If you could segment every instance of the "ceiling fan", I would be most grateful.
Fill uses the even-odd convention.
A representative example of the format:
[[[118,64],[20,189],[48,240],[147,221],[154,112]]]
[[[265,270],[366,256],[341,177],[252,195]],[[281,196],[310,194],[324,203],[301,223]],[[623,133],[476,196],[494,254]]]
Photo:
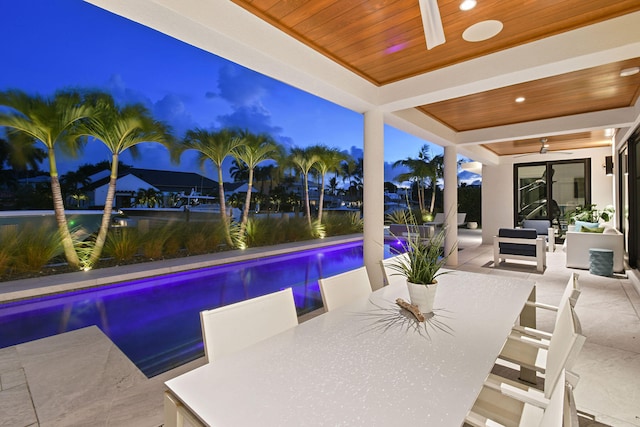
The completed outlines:
[[[441,18],[437,0],[419,0],[421,14],[426,41],[427,49],[431,49],[446,42]]]
[[[547,154],[549,149],[548,138],[544,137],[539,138],[540,145],[541,143],[540,148],[538,152],[538,154]],[[515,158],[533,155],[537,154],[535,153],[525,153],[527,154],[522,154],[514,156],[513,157]],[[570,152],[565,152],[555,151],[554,153],[568,155],[574,154]]]

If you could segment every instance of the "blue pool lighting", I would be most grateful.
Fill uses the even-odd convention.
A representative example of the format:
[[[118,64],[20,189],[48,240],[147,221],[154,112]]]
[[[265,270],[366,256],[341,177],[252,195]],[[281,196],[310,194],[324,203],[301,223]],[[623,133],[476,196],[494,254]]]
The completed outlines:
[[[0,349],[96,324],[148,377],[154,376],[204,355],[198,312],[292,287],[298,316],[323,307],[317,279],[341,273],[363,265],[363,249],[361,241],[223,265],[124,282],[97,288],[93,288],[0,304]],[[385,245],[385,258],[395,254]]]

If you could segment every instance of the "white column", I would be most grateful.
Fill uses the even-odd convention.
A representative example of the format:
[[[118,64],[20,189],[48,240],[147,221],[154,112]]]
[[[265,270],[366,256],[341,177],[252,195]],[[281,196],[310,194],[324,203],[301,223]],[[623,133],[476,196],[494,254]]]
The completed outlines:
[[[446,265],[451,266],[458,266],[458,253],[457,249],[452,251],[458,240],[457,218],[458,208],[458,196],[457,165],[457,151],[455,146],[451,145],[444,147],[444,211],[448,230],[444,244],[444,253],[449,255]]]
[[[384,258],[384,117],[382,112],[378,110],[373,110],[364,113],[364,147],[363,170],[363,204],[364,234],[364,260],[373,290],[381,288],[383,284],[382,270],[379,263]]]

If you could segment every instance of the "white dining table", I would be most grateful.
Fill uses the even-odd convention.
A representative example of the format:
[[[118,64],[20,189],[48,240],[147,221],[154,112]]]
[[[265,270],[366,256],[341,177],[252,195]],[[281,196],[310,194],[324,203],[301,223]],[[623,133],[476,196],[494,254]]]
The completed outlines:
[[[535,286],[534,282],[490,275],[455,271],[439,277],[433,315],[422,324],[395,304],[397,298],[409,299],[406,287],[400,284],[390,285],[374,292],[370,296],[314,318],[291,329],[229,356],[221,358],[166,382],[169,394],[207,426],[386,426],[403,425],[426,426],[460,426],[479,393],[514,323]],[[255,321],[260,323],[260,314],[256,312]]]

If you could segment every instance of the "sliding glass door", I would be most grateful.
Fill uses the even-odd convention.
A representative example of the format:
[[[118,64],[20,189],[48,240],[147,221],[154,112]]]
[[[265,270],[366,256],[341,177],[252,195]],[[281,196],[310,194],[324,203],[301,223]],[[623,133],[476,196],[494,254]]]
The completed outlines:
[[[584,206],[591,203],[590,163],[590,159],[547,162],[540,162],[514,165],[514,199],[515,203],[514,212],[514,224],[519,227],[524,219],[547,219],[551,221],[552,225],[560,231],[560,235],[564,235],[567,227],[566,215],[578,206]]]

